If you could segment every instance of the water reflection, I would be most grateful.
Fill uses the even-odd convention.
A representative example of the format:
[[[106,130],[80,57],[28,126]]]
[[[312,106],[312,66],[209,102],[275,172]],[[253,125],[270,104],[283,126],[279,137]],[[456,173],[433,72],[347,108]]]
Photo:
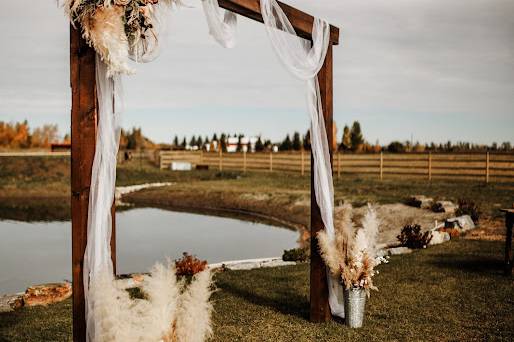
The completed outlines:
[[[280,256],[284,249],[296,247],[297,233],[286,229],[232,219],[169,211],[150,208],[142,208],[117,213],[117,225],[118,273],[144,272],[156,261],[163,260],[167,257],[178,258],[185,250],[211,262],[251,258]],[[0,222],[0,294],[22,291],[29,285],[71,278],[71,224],[67,222],[38,222],[34,223],[4,220]]]

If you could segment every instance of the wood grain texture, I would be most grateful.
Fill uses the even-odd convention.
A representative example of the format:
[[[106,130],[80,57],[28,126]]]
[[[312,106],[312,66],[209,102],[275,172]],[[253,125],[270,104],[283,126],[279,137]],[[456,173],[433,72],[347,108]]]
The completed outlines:
[[[71,130],[71,201],[72,233],[73,326],[73,341],[85,341],[86,337],[85,310],[83,279],[83,266],[84,256],[87,240],[87,228],[90,187],[93,161],[95,152],[98,118],[98,109],[96,87],[96,79],[95,52],[85,41],[77,30],[70,26],[70,84],[72,91]],[[114,269],[116,271],[116,245],[115,222],[115,207],[113,202],[112,210],[113,216],[113,229],[111,241],[111,251]]]
[[[85,321],[85,307],[83,281],[83,265],[84,253],[87,241],[87,224],[89,195],[92,165],[94,157],[97,122],[97,108],[95,70],[95,53],[81,37],[80,32],[70,26],[70,65],[72,96],[71,125],[71,185],[72,249],[73,309],[73,341],[85,341],[86,326]]]
[[[326,267],[319,252],[319,246],[316,237],[317,233],[325,228],[321,216],[320,209],[317,204],[315,194],[313,165],[314,165],[313,157],[311,153],[311,248],[310,271],[310,320],[313,322],[323,322],[328,321],[331,317],[328,301],[328,288]],[[324,117],[330,152],[331,165],[332,165],[333,147],[333,68],[332,44],[329,46],[325,61],[318,75]]]
[[[280,6],[288,18],[296,32],[297,35],[305,39],[312,40],[312,28],[314,20],[313,16],[306,13],[286,4],[279,2]],[[235,13],[260,22],[263,22],[260,7],[260,0],[218,0],[219,6]],[[332,25],[330,25],[330,43],[333,45],[338,45],[339,41],[339,28]]]

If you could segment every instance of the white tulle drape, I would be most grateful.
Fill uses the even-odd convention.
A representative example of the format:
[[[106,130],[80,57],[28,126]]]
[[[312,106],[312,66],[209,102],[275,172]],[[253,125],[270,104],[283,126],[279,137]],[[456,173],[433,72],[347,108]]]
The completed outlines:
[[[314,20],[312,34],[312,43],[297,36],[295,30],[276,0],[260,0],[262,17],[270,40],[274,50],[285,67],[296,77],[306,82],[308,110],[311,122],[311,147],[314,160],[314,183],[316,200],[319,207],[324,225],[330,237],[334,239],[334,223],[333,219],[334,199],[332,173],[327,135],[323,115],[319,85],[317,75],[322,66],[325,59],[329,43],[330,26],[326,21],[316,18]],[[343,289],[338,279],[328,276],[329,292],[329,302],[332,314],[344,318],[344,310]]]
[[[122,106],[122,93],[120,76],[107,77],[107,67],[97,54],[96,61],[96,84],[98,103],[98,127],[96,139],[96,147],[92,171],[89,201],[87,232],[87,243],[84,258],[84,270],[83,276],[86,305],[87,341],[95,341],[95,333],[98,329],[99,317],[94,309],[94,298],[88,294],[92,283],[102,276],[113,277],[113,266],[111,258],[110,242],[112,231],[112,222],[111,209],[114,199],[116,172],[116,166],[121,127],[120,123]]]
[[[235,37],[237,22],[237,17],[232,11],[226,11],[222,12],[220,8],[217,0],[202,0],[202,5],[208,26],[210,35],[221,45],[226,48],[233,48],[236,44],[236,37]]]

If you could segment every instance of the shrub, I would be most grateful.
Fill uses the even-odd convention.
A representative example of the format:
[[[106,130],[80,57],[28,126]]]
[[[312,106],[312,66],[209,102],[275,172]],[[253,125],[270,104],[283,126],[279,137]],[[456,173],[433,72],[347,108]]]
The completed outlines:
[[[445,212],[445,210],[443,206],[440,202],[434,202],[431,207],[431,210],[436,213],[441,213]]]
[[[423,233],[421,231],[421,226],[417,224],[412,225],[407,225],[402,228],[401,233],[397,237],[401,245],[409,248],[416,249],[424,248],[428,245],[432,238],[432,234],[428,231]]]
[[[420,208],[422,203],[421,201],[413,197],[410,197],[406,199],[404,203],[409,206],[414,207]]]
[[[285,250],[284,251],[282,258],[283,261],[305,262],[309,259],[309,252],[307,248],[293,248],[295,249]]]
[[[458,208],[456,211],[456,215],[459,216],[465,215],[469,215],[475,224],[477,224],[479,220],[480,214],[480,209],[478,205],[471,201],[470,201],[462,199],[458,201]]]
[[[186,276],[191,277],[196,274],[203,271],[207,268],[207,261],[200,260],[194,256],[184,252],[182,258],[175,261],[176,272],[177,276]]]

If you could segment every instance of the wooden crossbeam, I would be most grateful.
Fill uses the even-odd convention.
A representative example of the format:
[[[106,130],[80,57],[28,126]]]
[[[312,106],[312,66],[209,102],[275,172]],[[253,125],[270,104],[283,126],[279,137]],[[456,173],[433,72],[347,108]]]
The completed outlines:
[[[299,36],[305,39],[312,40],[312,30],[314,19],[314,17],[302,11],[281,2],[277,2],[287,16],[298,36]],[[219,6],[235,13],[260,22],[262,23],[263,21],[260,8],[260,0],[218,0]],[[330,43],[333,45],[338,45],[339,41],[339,28],[332,25],[330,25]]]

